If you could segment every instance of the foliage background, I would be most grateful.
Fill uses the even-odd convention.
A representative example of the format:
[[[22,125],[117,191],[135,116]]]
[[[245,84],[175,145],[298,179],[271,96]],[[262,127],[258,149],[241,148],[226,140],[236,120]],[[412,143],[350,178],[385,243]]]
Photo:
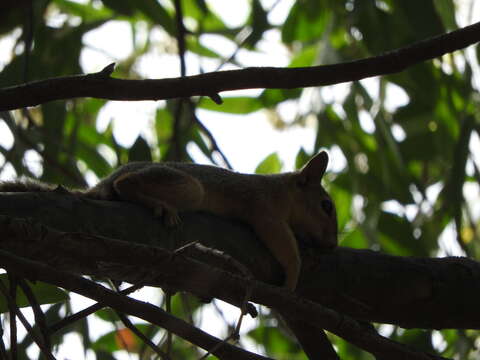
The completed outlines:
[[[342,246],[373,249],[396,255],[434,256],[455,254],[479,258],[478,233],[479,162],[476,156],[478,145],[478,55],[475,47],[414,66],[401,73],[337,86],[304,89],[252,91],[224,94],[224,105],[216,105],[209,99],[192,99],[192,103],[176,100],[137,104],[131,119],[114,120],[121,115],[108,102],[98,99],[77,99],[50,103],[27,110],[1,114],[1,177],[26,175],[47,182],[82,188],[107,174],[120,164],[136,160],[198,160],[224,166],[259,152],[250,137],[222,140],[224,123],[255,119],[241,124],[255,137],[267,118],[272,132],[299,134],[300,149],[282,148],[281,155],[274,151],[283,146],[271,144],[272,152],[258,164],[257,172],[276,172],[284,170],[285,157],[298,168],[321,148],[330,149],[334,164],[327,180],[328,188],[337,204]],[[474,1],[426,0],[419,2],[386,0],[382,1],[347,0],[245,1],[246,16],[237,27],[226,22],[222,13],[213,11],[215,2],[182,0],[183,17],[186,28],[186,73],[190,74],[247,66],[271,66],[261,61],[279,61],[266,54],[273,39],[289,66],[308,66],[342,62],[380,54],[474,22]],[[78,2],[66,0],[7,0],[0,5],[0,28],[2,52],[9,55],[1,60],[0,87],[46,78],[100,70],[112,60],[118,63],[113,76],[130,79],[180,75],[179,38],[173,1],[137,0],[95,0]],[[464,359],[477,357],[477,331],[451,330],[447,331],[411,330],[381,325],[382,333],[421,349]],[[266,310],[256,326],[247,332],[243,341],[275,358],[305,359],[297,345],[280,330],[274,317]],[[95,350],[97,358],[113,358],[124,345],[114,339],[119,333],[118,319],[106,310],[94,315],[113,326],[99,338],[93,322],[84,321],[56,335],[55,342],[61,345],[67,332],[80,334],[85,349]],[[108,37],[130,51],[119,58],[103,53],[106,62],[89,69],[82,67],[95,52],[102,53],[89,33],[102,27]],[[173,313],[198,319],[202,305],[183,295],[174,298]],[[341,358],[368,359],[372,357],[335,338]],[[176,339],[173,350],[178,357],[192,358],[197,350]],[[67,301],[49,307],[48,316],[58,318],[71,308]],[[130,27],[132,38],[118,39],[111,24]],[[160,343],[166,340],[161,330],[142,324],[142,329]],[[122,132],[138,136],[130,143],[121,138]],[[26,350],[32,341],[26,337],[20,346]],[[271,134],[260,132],[266,145]],[[225,55],[224,47],[231,49],[230,55]],[[223,145],[233,150],[222,152]],[[142,356],[151,356],[143,349]]]

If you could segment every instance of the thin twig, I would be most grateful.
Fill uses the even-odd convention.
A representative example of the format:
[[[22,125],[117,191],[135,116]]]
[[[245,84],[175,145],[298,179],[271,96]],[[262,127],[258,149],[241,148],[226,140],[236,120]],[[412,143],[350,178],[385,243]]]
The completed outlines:
[[[171,356],[172,348],[172,333],[171,331],[167,329],[166,348],[166,352],[169,358]],[[172,298],[172,294],[168,291],[166,291],[165,294],[166,299],[165,300],[165,305],[167,313],[173,315],[172,312],[171,306]]]
[[[10,320],[9,324],[10,328],[10,347],[11,357],[13,360],[17,360],[18,356],[17,351],[17,334],[16,311],[16,294],[17,284],[14,276],[9,274],[8,278],[10,283],[9,289],[2,292],[7,301],[8,306],[9,310]],[[3,283],[1,280],[0,283],[3,287]]]
[[[15,120],[9,112],[5,111],[6,112],[1,112],[0,116],[4,119],[9,128],[12,132],[16,140],[18,140],[41,155],[41,156],[48,165],[55,169],[74,182],[79,186],[82,187],[86,186],[87,184],[84,179],[78,176],[68,168],[60,163],[54,158],[46,152],[42,150],[40,146],[30,139],[23,129],[15,124]],[[31,114],[25,109],[21,112],[32,125],[34,122],[31,118]]]
[[[216,344],[214,348],[211,349],[205,354],[199,360],[205,359],[212,353],[216,351],[223,345],[232,340],[236,343],[239,341],[240,335],[240,330],[244,316],[248,313],[248,306],[251,296],[253,288],[252,282],[250,281],[246,289],[245,295],[242,303],[241,310],[240,314],[235,327],[233,331],[220,343]],[[234,260],[234,264],[238,266],[238,269],[244,273],[244,274],[249,280],[253,280],[253,277],[246,267],[244,265],[233,259],[230,260]],[[219,252],[215,252],[217,256]]]
[[[215,138],[208,128],[202,123],[195,113],[195,107],[192,101],[189,101],[194,122],[207,137],[209,140],[211,144],[213,150],[217,152],[221,157],[227,168],[232,169],[233,169],[232,165],[231,164],[226,156],[220,148]]]
[[[5,360],[9,359],[4,341],[3,340],[4,332],[1,319],[0,320],[0,359]]]
[[[9,293],[9,291],[2,281],[0,281],[0,291],[7,301],[9,305],[13,310],[16,316],[37,345],[45,357],[50,360],[55,360],[55,358],[51,352],[46,348],[42,340],[38,336],[16,304],[14,299]]]
[[[27,298],[32,308],[34,315],[36,325],[37,324],[42,335],[45,346],[50,352],[51,349],[50,333],[46,322],[45,315],[40,306],[36,298],[27,282],[24,279],[18,278],[18,284],[23,291]]]
[[[66,317],[54,324],[49,327],[49,332],[53,333],[62,329],[86,317],[107,306],[102,303],[96,303],[76,313]],[[143,284],[137,284],[123,290],[119,291],[119,294],[126,295],[138,290],[144,286]]]
[[[147,337],[130,321],[126,315],[120,312],[116,311],[116,313],[119,318],[125,326],[129,329],[141,340],[148,346],[161,358],[166,360],[170,360],[172,358],[166,353],[165,353],[157,346]]]
[[[186,322],[167,313],[154,305],[121,295],[92,281],[70,273],[60,271],[52,267],[41,263],[16,256],[0,249],[0,261],[3,267],[10,271],[14,271],[19,275],[44,281],[64,288],[103,303],[114,309],[140,318],[170,330],[177,335],[204,349],[211,349],[221,340],[191,325]],[[217,350],[214,355],[222,359],[263,359],[267,358],[227,344]]]
[[[191,247],[194,246],[200,242],[197,240],[194,241],[190,242],[182,246],[181,246],[173,251],[173,254],[178,255],[184,252]]]
[[[29,69],[31,52],[34,35],[34,19],[33,2],[29,1],[31,2],[25,3],[23,9],[25,12],[25,17],[23,33],[24,48],[24,52],[23,77],[23,81],[27,83],[29,76]]]
[[[183,10],[181,0],[174,0],[175,12],[175,16],[177,28],[177,41],[180,63],[180,73],[182,77],[186,76],[186,68],[185,55],[186,47],[185,42],[186,30],[183,21]]]
[[[185,38],[186,30],[183,21],[183,12],[181,0],[174,0],[175,12],[175,16],[177,28],[177,36],[176,36],[178,48],[178,52],[180,64],[180,75],[182,78],[186,76],[185,49],[186,51]],[[174,147],[174,160],[181,160],[182,154],[180,143],[181,122],[184,111],[184,99],[180,99],[175,103],[174,123],[172,136],[170,140]]]

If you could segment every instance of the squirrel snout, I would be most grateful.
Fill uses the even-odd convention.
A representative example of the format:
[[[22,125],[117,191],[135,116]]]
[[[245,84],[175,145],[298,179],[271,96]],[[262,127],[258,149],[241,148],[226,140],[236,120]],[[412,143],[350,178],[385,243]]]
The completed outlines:
[[[338,245],[337,241],[336,240],[336,239],[333,241],[326,242],[325,246],[323,246],[324,248],[328,250],[332,250],[336,248]]]
[[[332,231],[328,229],[326,229],[323,233],[321,238],[319,242],[320,247],[325,249],[327,250],[331,250],[335,249],[338,245],[337,235],[336,231]]]

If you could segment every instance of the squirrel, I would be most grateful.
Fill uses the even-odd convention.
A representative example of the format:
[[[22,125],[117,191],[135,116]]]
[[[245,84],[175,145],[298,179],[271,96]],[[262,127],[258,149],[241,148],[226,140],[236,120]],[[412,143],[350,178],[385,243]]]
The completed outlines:
[[[284,269],[285,275],[285,286],[293,291],[296,287],[301,267],[301,260],[297,242],[294,233],[307,238],[322,248],[334,248],[337,244],[337,221],[335,207],[330,197],[320,183],[328,164],[328,154],[323,151],[315,155],[300,171],[265,175],[239,173],[213,166],[176,162],[155,163],[151,162],[134,162],[125,164],[91,188],[77,193],[89,198],[113,201],[126,201],[152,209],[155,216],[162,217],[166,226],[174,226],[179,224],[178,212],[200,210],[243,221],[252,226],[258,238],[264,243]],[[47,186],[37,183],[7,183],[0,184],[0,192],[39,191],[52,190]]]

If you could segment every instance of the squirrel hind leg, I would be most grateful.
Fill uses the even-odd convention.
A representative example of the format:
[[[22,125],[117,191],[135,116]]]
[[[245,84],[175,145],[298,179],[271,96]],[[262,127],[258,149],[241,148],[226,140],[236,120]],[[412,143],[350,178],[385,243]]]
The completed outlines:
[[[193,210],[198,208],[203,199],[203,187],[196,179],[189,175],[178,170],[166,167],[153,167],[123,174],[113,181],[113,187],[115,191],[121,199],[144,206],[153,210],[155,216],[162,217],[166,226],[174,226],[179,224],[180,220],[178,216],[178,211],[187,210]]]

